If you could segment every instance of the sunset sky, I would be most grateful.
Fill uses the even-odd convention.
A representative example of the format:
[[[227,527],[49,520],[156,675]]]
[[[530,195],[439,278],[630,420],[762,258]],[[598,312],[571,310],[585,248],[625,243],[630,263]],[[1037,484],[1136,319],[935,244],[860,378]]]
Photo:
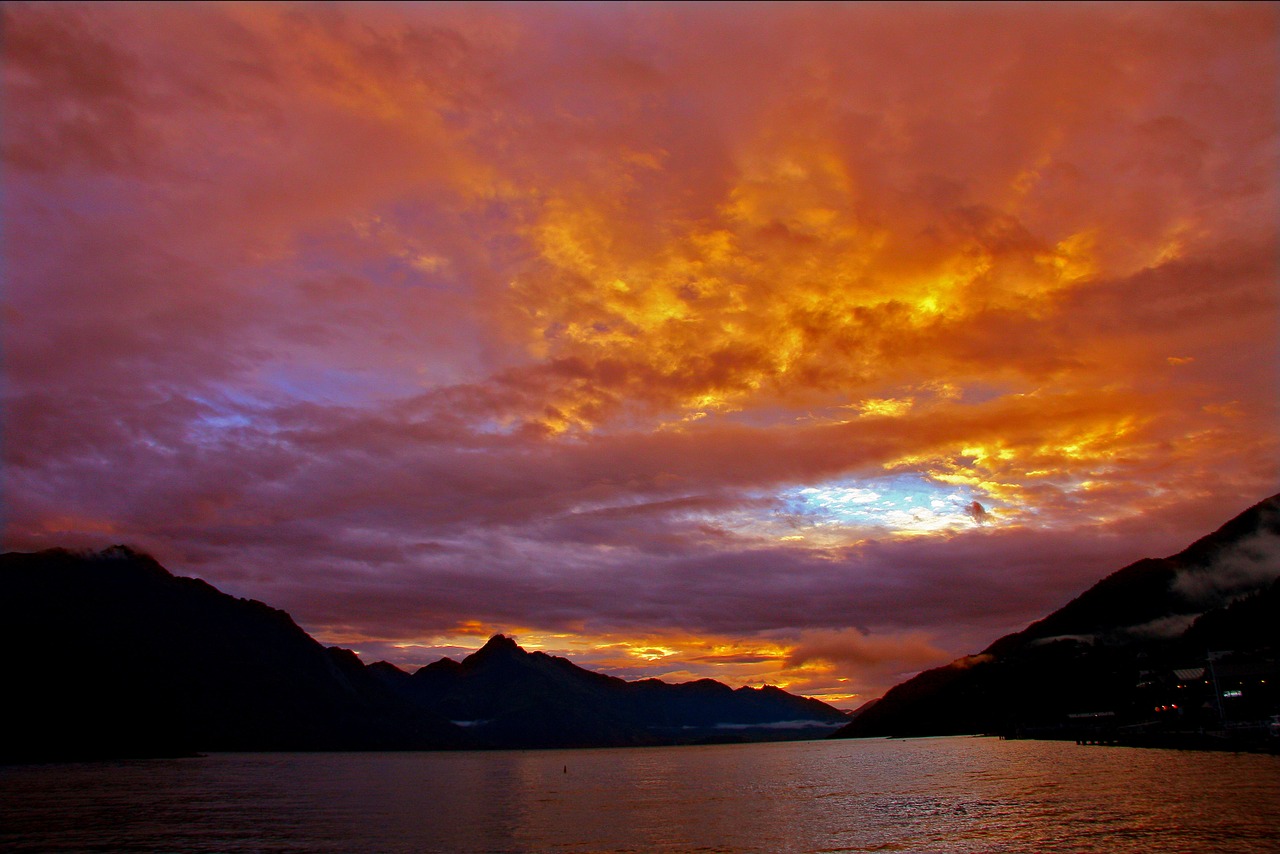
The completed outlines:
[[[136,546],[175,571],[286,610],[317,639],[410,668],[477,648],[494,631],[617,676],[775,684],[852,708],[910,674],[971,652],[1061,605],[1105,574],[1139,557],[1169,555],[1280,488],[1277,118],[1280,6],[1273,4],[406,4],[402,5],[5,4],[3,8],[3,548]]]

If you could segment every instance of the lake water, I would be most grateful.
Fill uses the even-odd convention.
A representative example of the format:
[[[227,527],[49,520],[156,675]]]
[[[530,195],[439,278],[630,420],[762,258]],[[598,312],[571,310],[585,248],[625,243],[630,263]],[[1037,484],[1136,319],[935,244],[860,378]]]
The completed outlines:
[[[966,852],[1280,852],[1280,757],[1082,746],[1071,743],[952,738],[893,741],[844,741],[640,749],[471,753],[293,754],[221,754],[195,759],[0,767],[0,851],[535,852],[824,852],[847,851]]]

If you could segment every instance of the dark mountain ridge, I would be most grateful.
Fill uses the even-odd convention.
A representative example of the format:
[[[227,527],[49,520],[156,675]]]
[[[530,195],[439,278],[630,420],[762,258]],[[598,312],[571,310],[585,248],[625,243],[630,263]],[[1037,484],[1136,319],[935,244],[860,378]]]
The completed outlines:
[[[755,740],[826,731],[847,721],[845,714],[819,701],[795,696],[775,687],[733,689],[709,679],[673,685],[652,678],[633,682],[583,669],[564,658],[524,650],[501,633],[460,663],[446,657],[409,675],[382,662],[373,668],[383,682],[415,707],[457,723],[496,745],[583,746],[602,743],[629,744],[661,744],[719,740]]]
[[[989,733],[1071,738],[1105,729],[1128,737],[1143,733],[1241,729],[1280,711],[1276,657],[1280,649],[1280,496],[1271,496],[1171,557],[1141,560],[1112,573],[1056,611],[1023,630],[998,639],[981,652],[924,672],[890,690],[832,737],[908,736]],[[1231,685],[1212,688],[1210,675]]]
[[[451,747],[467,740],[452,724],[423,715],[410,715],[348,650],[326,649],[303,632],[286,613],[257,601],[227,596],[201,580],[173,576],[149,556],[115,546],[94,555],[59,550],[0,556],[0,639],[9,653],[0,669],[9,699],[5,705],[0,758],[33,758],[178,754],[201,750],[313,750]]]
[[[0,705],[0,761],[188,754],[197,751],[329,750],[560,747],[668,744],[733,736],[738,740],[823,733],[846,720],[837,709],[774,689],[732,689],[709,680],[677,686],[651,680],[633,683],[585,670],[564,659],[525,651],[501,634],[460,663],[445,658],[410,675],[384,662],[366,667],[351,650],[322,647],[286,614],[257,601],[232,597],[197,579],[175,577],[149,556],[119,545],[95,554],[58,550],[0,555],[0,641],[7,652],[0,666],[7,701]],[[827,730],[784,725],[798,720],[826,724]]]

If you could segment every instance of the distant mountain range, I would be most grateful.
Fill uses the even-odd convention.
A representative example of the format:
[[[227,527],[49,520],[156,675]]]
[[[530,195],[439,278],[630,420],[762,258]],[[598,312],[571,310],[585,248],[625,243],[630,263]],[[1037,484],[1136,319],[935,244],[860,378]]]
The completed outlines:
[[[772,687],[731,689],[708,679],[674,686],[654,679],[630,682],[585,670],[565,659],[523,650],[501,634],[459,663],[447,658],[409,674],[383,662],[367,666],[350,650],[323,647],[299,628],[285,612],[224,594],[203,581],[173,576],[149,556],[118,546],[91,555],[60,550],[0,555],[0,681],[5,699],[0,705],[0,761],[174,755],[205,751],[331,750],[625,746],[810,737],[827,733],[849,720],[840,710]]]
[[[352,651],[317,644],[284,611],[222,593],[203,581],[173,576],[150,557],[120,546],[89,554],[60,550],[0,556],[0,761],[191,754],[200,751],[467,749],[651,745],[812,737],[836,730],[834,737],[909,736],[984,733],[1037,737],[1100,737],[1134,742],[1208,733],[1259,735],[1269,717],[1280,712],[1280,498],[1273,495],[1171,558],[1142,560],[1111,574],[1061,609],[973,655],[922,673],[849,718],[830,706],[773,688],[731,688],[708,679],[673,686],[653,679],[630,682],[582,669],[565,659],[525,650],[501,634],[460,662],[445,658],[410,674],[384,662],[365,666]]]
[[[446,657],[409,675],[386,663],[373,664],[369,670],[394,694],[432,718],[442,717],[483,737],[489,745],[508,747],[573,747],[777,739],[824,734],[848,721],[847,715],[819,701],[793,695],[775,687],[733,689],[709,679],[673,685],[652,678],[633,682],[585,670],[563,658],[523,650],[511,639],[497,634],[482,648],[459,663]]]
[[[1188,744],[1190,735],[1265,739],[1268,720],[1280,710],[1280,498],[1273,495],[1174,556],[1139,561],[1108,576],[1062,608],[1017,633],[1002,637],[979,653],[921,673],[857,712],[854,720],[831,737],[911,736],[993,733],[1015,736],[1100,739],[1134,743]]]

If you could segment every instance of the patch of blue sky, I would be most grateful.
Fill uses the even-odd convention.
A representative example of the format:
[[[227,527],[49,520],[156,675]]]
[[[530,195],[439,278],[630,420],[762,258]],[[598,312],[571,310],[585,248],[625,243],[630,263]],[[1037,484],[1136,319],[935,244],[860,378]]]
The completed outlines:
[[[796,521],[816,526],[873,527],[902,531],[922,532],[970,527],[977,523],[972,509],[977,496],[967,487],[935,482],[923,475],[900,474],[870,479],[841,479],[813,485],[793,487],[779,495],[783,505],[782,513]]]

